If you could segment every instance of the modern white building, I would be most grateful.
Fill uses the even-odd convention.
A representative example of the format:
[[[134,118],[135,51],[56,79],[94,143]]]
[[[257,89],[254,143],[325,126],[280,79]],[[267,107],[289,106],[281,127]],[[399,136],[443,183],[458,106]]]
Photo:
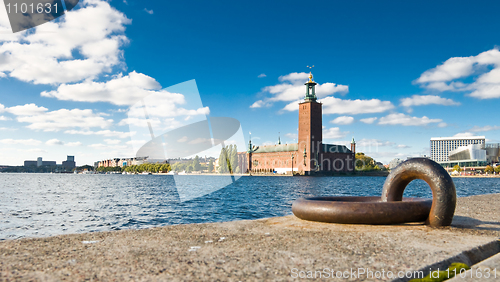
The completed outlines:
[[[449,162],[457,162],[462,161],[462,162],[466,161],[471,163],[475,163],[479,164],[487,162],[487,153],[485,149],[485,144],[470,144],[470,145],[459,147],[456,149],[449,152]]]
[[[478,145],[482,145],[484,151],[485,141],[485,136],[474,136],[470,137],[459,137],[461,138],[453,137],[439,137],[431,138],[430,143],[430,158],[435,161],[439,163],[448,162],[450,161],[449,156],[450,151],[452,151],[458,148],[474,144]]]

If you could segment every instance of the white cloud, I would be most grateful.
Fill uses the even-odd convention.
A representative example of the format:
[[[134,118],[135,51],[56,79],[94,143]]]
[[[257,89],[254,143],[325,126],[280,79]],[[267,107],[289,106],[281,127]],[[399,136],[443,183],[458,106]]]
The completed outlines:
[[[324,129],[323,132],[323,139],[338,139],[343,138],[350,132],[342,132],[339,127],[332,127],[334,128]]]
[[[411,147],[406,145],[400,144],[396,146],[398,147],[396,148],[402,148],[402,149],[406,148],[410,148]]]
[[[300,73],[295,72],[285,75],[279,77],[278,80],[282,82],[289,81],[295,84],[298,84],[307,82],[309,74],[302,72]]]
[[[47,151],[39,148],[31,148],[33,149],[21,150],[17,150],[20,151],[32,153],[47,153]]]
[[[94,149],[105,150],[107,151],[105,152],[111,152],[112,150],[112,156],[113,154],[116,158],[116,154],[124,154],[122,153],[128,150],[132,149],[125,145],[110,145],[99,143],[95,143],[97,144],[91,144],[87,146]],[[121,152],[117,151],[119,150],[124,150]]]
[[[95,131],[87,130],[68,130],[63,133],[69,134],[88,135],[97,135],[101,136],[110,137],[127,138],[132,136],[135,135],[135,132],[125,132],[106,130]]]
[[[117,139],[104,139],[104,142],[109,145],[117,145],[121,143],[121,140]]]
[[[196,138],[196,139],[189,141],[188,144],[199,144],[207,142],[213,142],[212,140],[214,139],[202,138]]]
[[[65,144],[61,141],[57,139],[51,139],[47,141],[46,144],[50,146],[58,145],[62,145]]]
[[[360,121],[366,124],[370,124],[374,123],[377,119],[377,117],[372,117],[370,118],[360,119]]]
[[[440,82],[453,80],[459,78],[465,77],[470,75],[473,71],[472,67],[475,62],[474,57],[454,57],[449,59],[442,64],[432,69],[426,71],[418,78],[416,82],[419,83]]]
[[[442,64],[424,72],[415,82],[425,88],[440,91],[456,91],[469,92],[469,96],[481,99],[500,98],[500,52],[497,48],[480,53],[476,56],[464,57],[454,57],[449,59]],[[468,83],[461,81],[471,77],[474,82]]]
[[[270,94],[270,97],[255,102],[249,107],[254,108],[258,108],[272,105],[272,103],[280,101],[288,102],[300,99],[305,96],[305,88],[304,84],[308,79],[308,74],[303,72],[298,74],[297,72],[279,77],[280,84],[265,87],[261,90],[266,93]],[[321,98],[326,97],[335,93],[348,93],[348,86],[328,82],[326,83],[316,85],[316,97]]]
[[[9,118],[4,116],[0,116],[0,121],[7,121],[12,119]]]
[[[76,101],[83,102],[108,102],[117,105],[132,105],[141,99],[151,94],[155,93],[154,90],[158,90],[162,87],[155,79],[143,74],[134,71],[125,76],[119,74],[110,80],[105,82],[85,81],[81,83],[73,84],[62,84],[55,90],[48,92],[45,91],[40,94],[45,97],[54,97],[60,100]],[[177,101],[184,98],[181,94],[172,94],[183,97],[171,97]]]
[[[438,105],[453,106],[460,105],[460,103],[456,102],[451,99],[444,98],[434,95],[414,95],[411,97],[401,99],[401,106],[408,107],[426,105],[434,104]]]
[[[345,125],[352,124],[354,122],[354,118],[349,116],[340,116],[331,121],[330,122],[334,124]]]
[[[18,116],[17,119],[19,122],[30,123],[27,127],[34,130],[53,131],[59,131],[65,129],[78,127],[86,129],[96,127],[104,128],[108,127],[114,122],[110,119],[106,120],[99,114],[94,113],[91,109],[86,109],[82,110],[78,109],[67,110],[69,109],[61,109],[56,111],[46,112],[38,115],[22,116]]]
[[[479,126],[475,126],[472,128],[468,130],[471,132],[485,132],[489,131],[498,130],[500,129],[500,126],[491,126],[487,125],[489,126],[477,127]]]
[[[368,148],[377,147],[391,146],[396,145],[392,142],[388,141],[384,141],[376,139],[365,139],[365,138],[358,141],[356,141],[357,147],[370,147]]]
[[[126,144],[129,145],[135,145],[140,146],[145,144],[149,141],[145,140],[129,140],[131,141],[127,141]]]
[[[29,31],[21,32],[14,36],[5,36],[0,33],[0,56],[4,63],[0,65],[0,73],[16,78],[22,81],[38,84],[53,84],[75,82],[96,77],[102,73],[111,71],[113,67],[122,63],[122,52],[119,48],[129,40],[123,34],[126,25],[131,22],[125,15],[111,7],[107,1],[88,0],[80,2],[80,9],[74,9],[66,14],[57,21],[48,22]],[[5,31],[7,22],[3,20],[1,30]]]
[[[5,106],[2,104],[0,104],[0,113],[1,113],[5,110]]]
[[[11,107],[6,109],[6,111],[13,114],[17,116],[25,116],[38,115],[43,113],[47,111],[48,109],[44,107],[40,107],[32,103],[28,104]]]
[[[184,143],[188,141],[189,140],[187,136],[185,136],[177,140],[177,142],[182,143]]]
[[[38,145],[42,143],[41,141],[33,139],[1,139],[0,142],[2,144],[11,145],[15,145],[19,144],[29,146]]]
[[[259,75],[258,74],[258,78],[262,78],[266,77],[266,74],[262,73]]]
[[[107,145],[101,144],[90,144],[92,145],[88,145],[88,147],[96,149],[103,149],[108,147]]]
[[[152,15],[154,13],[152,9],[150,10],[149,10],[146,8],[143,10],[147,13]]]
[[[454,137],[462,138],[463,137],[473,137],[477,135],[471,132],[461,132],[463,133],[458,133],[453,136]]]
[[[82,146],[82,143],[78,141],[76,142],[69,142],[65,144],[65,146],[72,147]]]
[[[127,118],[122,120],[117,124],[121,126],[124,125],[129,125],[131,124],[138,127],[148,127],[148,123],[149,124],[153,127],[157,127],[161,125],[162,124],[160,120],[157,118],[150,119],[138,118]]]
[[[323,104],[323,114],[356,114],[373,113],[377,113],[384,112],[395,107],[391,102],[387,101],[382,101],[377,99],[365,100],[355,99],[357,100],[344,100],[339,98],[333,97],[327,97],[319,101]],[[291,111],[298,110],[298,105],[297,107],[296,101],[292,106],[292,102],[284,108],[284,110]]]
[[[255,102],[249,107],[252,108],[260,108],[266,106],[270,106],[270,104],[266,104],[263,100],[259,100]]]
[[[429,118],[425,116],[421,117],[414,117],[406,115],[402,113],[393,113],[381,118],[380,119],[378,123],[378,124],[383,125],[392,125],[415,126],[424,126],[428,125],[432,123],[442,123],[442,119],[429,119]]]
[[[153,120],[155,118],[168,118],[182,116],[188,117],[208,115],[211,110],[207,107],[202,107],[195,109],[186,109],[179,106],[182,105],[187,104],[184,95],[177,93],[172,93],[163,90],[161,91],[152,93],[146,97],[147,106],[146,108],[148,116]],[[128,110],[128,118],[144,118],[145,113],[144,108],[142,103],[136,103]]]

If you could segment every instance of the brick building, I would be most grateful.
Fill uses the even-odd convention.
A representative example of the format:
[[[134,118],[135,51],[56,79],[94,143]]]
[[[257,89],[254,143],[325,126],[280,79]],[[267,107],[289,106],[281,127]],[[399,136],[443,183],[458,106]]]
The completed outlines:
[[[299,103],[298,143],[292,144],[282,144],[266,146],[252,146],[250,139],[248,151],[238,153],[238,159],[240,167],[240,171],[244,172],[259,173],[268,173],[291,174],[292,170],[296,174],[310,175],[319,174],[326,174],[338,172],[350,172],[354,171],[355,150],[355,143],[353,138],[350,151],[345,145],[322,144],[322,104],[318,102],[315,92],[315,86],[318,84],[312,80],[313,76],[309,74],[309,81],[305,83],[306,87],[305,100]]]

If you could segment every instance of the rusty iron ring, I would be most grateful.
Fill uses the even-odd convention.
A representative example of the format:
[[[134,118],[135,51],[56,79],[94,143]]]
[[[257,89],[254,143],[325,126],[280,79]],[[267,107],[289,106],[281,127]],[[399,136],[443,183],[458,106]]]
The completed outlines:
[[[382,194],[382,201],[386,202],[401,201],[406,187],[410,182],[416,179],[424,180],[431,188],[433,197],[432,206],[426,223],[434,227],[447,226],[451,225],[456,205],[456,188],[450,176],[441,165],[427,158],[414,158],[400,164],[388,176],[384,184]]]
[[[354,197],[346,196],[344,197],[324,197],[302,198],[295,200],[292,205],[292,211],[294,215],[304,220],[334,223],[357,224],[396,224],[408,222],[422,222],[426,220],[431,209],[432,202],[430,199],[406,198],[402,201],[392,202],[382,202],[380,197]]]

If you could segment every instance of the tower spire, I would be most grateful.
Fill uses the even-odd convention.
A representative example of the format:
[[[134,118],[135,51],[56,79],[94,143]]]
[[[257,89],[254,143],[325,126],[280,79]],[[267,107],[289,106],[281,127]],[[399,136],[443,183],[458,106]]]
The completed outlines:
[[[313,76],[311,70],[310,72],[309,77],[309,81],[305,83],[306,87],[306,91],[305,98],[306,101],[316,101],[317,99],[316,95],[315,94],[315,86],[318,84],[313,81]],[[312,66],[307,66],[310,70],[314,67],[314,65]]]

